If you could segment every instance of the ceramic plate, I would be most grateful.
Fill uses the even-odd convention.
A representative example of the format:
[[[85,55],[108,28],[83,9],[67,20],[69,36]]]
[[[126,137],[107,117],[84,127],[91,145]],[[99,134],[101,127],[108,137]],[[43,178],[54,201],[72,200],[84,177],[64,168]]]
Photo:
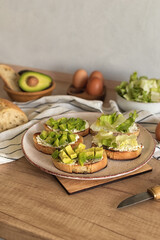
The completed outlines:
[[[118,94],[116,92],[116,100],[118,104],[118,105],[123,111],[138,110],[144,110],[148,111],[152,113],[156,113],[160,112],[160,103],[145,103],[133,101],[129,101],[122,97]]]
[[[143,144],[144,148],[141,155],[137,158],[133,160],[127,160],[121,161],[108,159],[108,166],[102,170],[95,173],[89,174],[76,174],[66,173],[55,168],[52,162],[51,156],[40,152],[34,147],[33,140],[33,133],[39,132],[43,130],[43,123],[47,120],[44,120],[34,125],[29,129],[27,131],[24,135],[22,141],[22,148],[25,156],[28,161],[34,165],[47,173],[57,176],[71,179],[88,180],[96,180],[107,179],[116,177],[128,174],[140,168],[148,162],[152,156],[154,152],[155,148],[155,142],[150,133],[144,128],[140,125],[140,134],[138,138],[139,142]],[[80,113],[75,113],[63,114],[63,117],[79,117],[86,120],[91,124],[101,115],[101,113],[89,112],[78,112]],[[91,141],[92,137],[90,134],[84,138],[84,142],[89,148],[91,145]],[[54,117],[56,119],[62,117],[62,115]]]

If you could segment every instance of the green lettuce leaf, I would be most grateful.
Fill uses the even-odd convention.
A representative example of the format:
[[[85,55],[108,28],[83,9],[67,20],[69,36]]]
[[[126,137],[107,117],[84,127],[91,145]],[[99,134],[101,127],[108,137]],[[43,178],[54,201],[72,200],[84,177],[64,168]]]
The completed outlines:
[[[154,78],[148,79],[148,77],[144,76],[142,76],[138,77],[137,72],[133,72],[135,73],[131,74],[129,82],[121,82],[119,86],[116,87],[116,90],[119,95],[127,100],[130,100],[140,102],[160,102],[160,83],[160,79],[156,79]],[[158,92],[159,94],[155,94],[152,92]]]
[[[135,123],[135,119],[136,119],[138,115],[136,111],[134,111],[134,112],[129,114],[129,118],[127,119],[117,127],[116,128],[117,131],[125,133],[129,131],[127,130]]]

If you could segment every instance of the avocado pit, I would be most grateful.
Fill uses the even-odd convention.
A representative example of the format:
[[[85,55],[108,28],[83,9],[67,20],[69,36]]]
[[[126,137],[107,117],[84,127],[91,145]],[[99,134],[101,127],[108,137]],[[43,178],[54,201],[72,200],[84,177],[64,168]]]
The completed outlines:
[[[33,76],[29,76],[26,81],[27,85],[31,87],[33,87],[37,85],[39,81],[38,78],[37,78]]]

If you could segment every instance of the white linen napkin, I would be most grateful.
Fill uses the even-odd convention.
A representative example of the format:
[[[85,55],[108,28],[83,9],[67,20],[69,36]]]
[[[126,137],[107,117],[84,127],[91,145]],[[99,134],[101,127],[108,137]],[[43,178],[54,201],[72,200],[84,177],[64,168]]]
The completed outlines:
[[[106,113],[110,114],[116,111],[120,111],[115,101],[110,100],[110,106],[104,109],[102,101],[94,100],[87,100],[72,96],[64,95],[58,95],[56,96],[47,96],[37,100],[21,103],[23,102],[13,102],[18,106],[25,112],[28,117],[29,122],[25,124],[9,130],[0,133],[0,164],[7,163],[18,159],[22,157],[23,153],[21,147],[21,143],[22,137],[26,130],[36,123],[45,118],[71,112],[80,112],[84,111],[91,112],[97,112]],[[149,130],[155,139],[155,128],[157,124],[160,120],[160,114],[153,114],[143,111],[138,111],[138,115],[137,122],[139,123]],[[160,146],[157,142],[157,147],[155,152],[154,157],[160,160]],[[127,111],[126,115],[129,114]]]

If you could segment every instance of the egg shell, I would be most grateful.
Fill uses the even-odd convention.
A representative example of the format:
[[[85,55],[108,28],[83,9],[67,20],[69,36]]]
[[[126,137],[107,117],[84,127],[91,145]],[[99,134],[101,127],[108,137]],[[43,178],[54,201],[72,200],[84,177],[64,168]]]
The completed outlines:
[[[160,122],[159,122],[156,127],[155,132],[156,138],[159,142],[160,140]]]
[[[87,83],[88,79],[88,74],[84,69],[80,69],[76,71],[73,76],[72,83],[75,88],[81,89],[85,87]]]
[[[104,80],[103,74],[99,71],[96,70],[94,71],[90,74],[90,78],[96,77],[101,79]]]
[[[95,77],[94,78],[90,78],[87,84],[86,88],[86,92],[90,95],[96,96],[100,96],[103,92],[103,86],[104,88],[103,80],[99,78]]]

